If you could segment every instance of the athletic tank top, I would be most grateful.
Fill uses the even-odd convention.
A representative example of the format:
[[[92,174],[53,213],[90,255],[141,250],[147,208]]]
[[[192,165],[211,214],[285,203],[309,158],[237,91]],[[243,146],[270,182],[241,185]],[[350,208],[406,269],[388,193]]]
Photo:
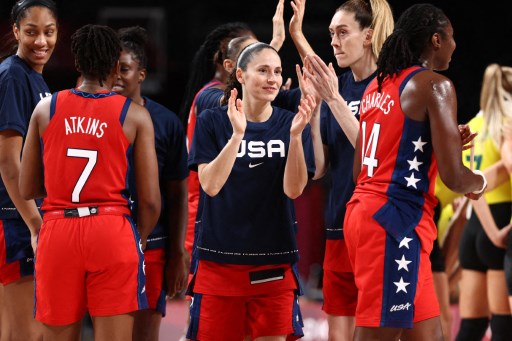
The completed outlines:
[[[72,89],[58,92],[52,95],[49,124],[42,136],[46,197],[43,202],[43,211],[86,206],[128,206],[128,193],[127,185],[128,161],[127,154],[131,146],[123,131],[123,124],[131,100],[114,92],[103,92],[92,94]]]
[[[424,212],[433,217],[433,208],[438,203],[434,195],[437,166],[433,151],[429,120],[417,121],[408,118],[403,112],[400,105],[400,95],[408,81],[417,73],[426,69],[415,66],[403,70],[394,77],[385,79],[382,85],[381,92],[378,92],[377,78],[372,80],[363,96],[360,107],[360,124],[361,170],[354,193],[354,198],[363,194],[371,194],[387,198],[387,203],[377,211],[373,218],[387,230],[397,241],[401,241],[406,235],[416,227]]]

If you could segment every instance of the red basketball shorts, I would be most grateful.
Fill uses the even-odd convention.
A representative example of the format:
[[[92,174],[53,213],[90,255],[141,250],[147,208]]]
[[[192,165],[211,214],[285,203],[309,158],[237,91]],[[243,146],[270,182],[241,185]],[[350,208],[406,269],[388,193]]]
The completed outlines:
[[[357,302],[357,289],[344,238],[338,240],[327,240],[324,261],[323,288],[323,295],[324,299],[322,308],[327,314],[335,316],[354,316]]]
[[[164,288],[164,270],[166,261],[165,256],[165,251],[162,247],[157,249],[145,250],[144,254],[145,264],[146,286],[146,292],[149,308],[158,311],[165,317],[166,312],[166,288]]]
[[[356,326],[372,327],[412,328],[413,323],[428,319],[439,315],[439,308],[433,282],[429,256],[432,246],[432,239],[423,246],[416,231],[428,231],[432,218],[427,215],[423,215],[416,228],[401,240],[397,241],[389,234],[373,219],[373,215],[386,203],[388,199],[372,196],[365,196],[364,200],[353,200],[347,204],[347,212],[345,220],[345,237],[358,291],[358,302],[356,310]]]
[[[0,284],[7,285],[14,282],[25,276],[32,276],[34,271],[33,254],[31,243],[30,231],[22,219],[7,219],[5,220],[0,220]]]
[[[124,314],[148,307],[145,292],[145,279],[143,267],[143,259],[138,232],[130,218],[126,215],[99,214],[94,216],[65,218],[49,218],[46,213],[39,235],[35,267],[35,318],[48,325],[66,325],[81,320],[87,308],[91,316],[108,316]]]
[[[287,340],[296,340],[302,336],[302,327],[298,324],[302,322],[298,303],[298,298],[294,290],[286,290],[271,294],[250,296],[218,296],[202,294],[194,294],[190,310],[191,318],[187,338],[191,340],[226,341],[242,341],[246,335],[250,335],[252,340],[264,336],[287,335]]]
[[[187,338],[191,340],[206,340],[210,341],[243,340],[245,335],[250,335],[253,339],[264,336],[287,335],[289,340],[294,340],[303,336],[302,329],[303,325],[298,300],[298,275],[296,266],[288,264],[264,265],[241,265],[227,264],[201,260],[189,289],[193,294],[190,310],[190,321]]]

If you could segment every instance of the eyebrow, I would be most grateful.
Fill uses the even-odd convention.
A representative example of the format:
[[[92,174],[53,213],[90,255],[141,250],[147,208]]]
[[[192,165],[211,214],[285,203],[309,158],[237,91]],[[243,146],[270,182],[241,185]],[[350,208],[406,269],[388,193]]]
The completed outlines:
[[[329,27],[330,30],[335,30],[341,28],[345,28],[349,26],[345,24],[340,24],[342,25],[338,25],[333,27]]]
[[[35,27],[39,26],[38,25],[31,23],[27,23],[26,26]],[[56,26],[56,24],[55,23],[51,23],[49,24],[48,24],[44,27],[47,28],[48,28],[52,26]]]
[[[266,64],[260,64],[255,67],[262,67],[271,68],[282,69],[282,66],[274,67],[270,65]]]

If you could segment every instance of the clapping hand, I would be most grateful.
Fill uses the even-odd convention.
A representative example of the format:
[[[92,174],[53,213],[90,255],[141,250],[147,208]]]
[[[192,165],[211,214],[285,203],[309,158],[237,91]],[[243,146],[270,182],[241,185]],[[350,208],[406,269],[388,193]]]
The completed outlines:
[[[228,109],[227,113],[233,128],[233,135],[238,135],[243,136],[247,125],[247,121],[244,113],[242,107],[242,103],[241,99],[237,99],[237,92],[236,88],[231,90],[231,95],[228,102]]]
[[[295,116],[292,122],[290,133],[291,137],[297,136],[301,135],[304,128],[310,120],[314,109],[316,106],[316,101],[313,96],[307,94],[306,98],[302,98],[299,105],[297,114]]]

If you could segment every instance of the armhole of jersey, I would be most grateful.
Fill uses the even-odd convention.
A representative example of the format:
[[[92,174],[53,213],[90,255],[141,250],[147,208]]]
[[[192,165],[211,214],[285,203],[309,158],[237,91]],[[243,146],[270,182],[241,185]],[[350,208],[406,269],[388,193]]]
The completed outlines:
[[[128,109],[132,101],[130,98],[126,98],[126,100],[124,104],[119,118],[121,126],[125,125],[124,124],[125,119],[127,114]]]
[[[403,90],[404,90],[405,86],[411,78],[419,72],[422,71],[426,70],[426,68],[420,67],[412,71],[404,78],[400,85],[399,90],[399,95],[400,97]]]
[[[52,94],[52,96],[50,106],[50,113],[49,120],[51,120],[55,113],[56,104],[58,92]]]

